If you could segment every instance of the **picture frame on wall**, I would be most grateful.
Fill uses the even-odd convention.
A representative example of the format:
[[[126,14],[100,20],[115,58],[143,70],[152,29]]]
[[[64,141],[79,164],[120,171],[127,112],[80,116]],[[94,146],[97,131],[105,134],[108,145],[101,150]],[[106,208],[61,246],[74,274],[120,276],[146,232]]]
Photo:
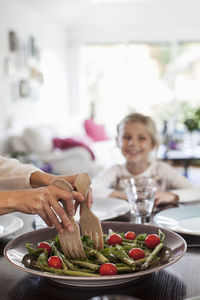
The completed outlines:
[[[27,80],[20,80],[19,83],[19,97],[22,98],[28,98],[30,95],[30,88],[29,81]]]
[[[17,34],[13,31],[9,31],[8,35],[9,37],[9,50],[12,52],[16,52],[18,49],[18,39]]]
[[[16,65],[14,59],[9,57],[5,57],[4,60],[4,72],[5,76],[10,77],[16,74]]]

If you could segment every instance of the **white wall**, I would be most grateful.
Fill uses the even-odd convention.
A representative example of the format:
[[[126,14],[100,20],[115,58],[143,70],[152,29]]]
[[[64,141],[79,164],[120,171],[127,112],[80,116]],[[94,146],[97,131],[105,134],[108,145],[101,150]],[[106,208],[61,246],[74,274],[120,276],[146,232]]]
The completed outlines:
[[[67,38],[65,28],[44,16],[33,10],[24,3],[17,0],[0,0],[0,126],[1,132],[11,127],[17,131],[22,129],[28,126],[37,124],[61,121],[67,118],[69,109],[68,102],[67,73]],[[8,34],[9,30],[15,31],[22,40],[26,40],[30,36],[35,36],[41,51],[41,64],[43,67],[44,79],[44,83],[41,90],[40,97],[37,101],[21,100],[13,102],[11,95],[11,83],[14,79],[5,76],[4,71],[4,59],[9,55],[8,42]]]

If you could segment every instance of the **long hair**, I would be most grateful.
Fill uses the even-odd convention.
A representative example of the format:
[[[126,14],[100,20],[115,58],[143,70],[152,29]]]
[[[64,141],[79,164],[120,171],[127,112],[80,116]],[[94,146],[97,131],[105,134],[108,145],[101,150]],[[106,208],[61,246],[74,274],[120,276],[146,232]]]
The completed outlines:
[[[123,118],[119,124],[117,126],[117,133],[119,134],[120,127],[125,124],[130,123],[137,123],[135,122],[141,123],[146,126],[146,129],[150,136],[154,147],[158,147],[160,143],[159,133],[158,132],[155,124],[151,117],[138,113],[131,113]]]

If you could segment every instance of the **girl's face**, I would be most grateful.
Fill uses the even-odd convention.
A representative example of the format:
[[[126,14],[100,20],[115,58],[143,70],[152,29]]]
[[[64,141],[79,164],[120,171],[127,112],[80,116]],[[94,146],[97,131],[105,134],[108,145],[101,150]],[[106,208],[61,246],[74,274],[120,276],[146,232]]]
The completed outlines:
[[[118,137],[117,139],[118,145],[123,155],[128,163],[139,163],[143,164],[147,162],[148,162],[149,153],[154,147],[149,133],[148,133],[145,125],[139,122],[130,122],[128,123],[120,125]]]

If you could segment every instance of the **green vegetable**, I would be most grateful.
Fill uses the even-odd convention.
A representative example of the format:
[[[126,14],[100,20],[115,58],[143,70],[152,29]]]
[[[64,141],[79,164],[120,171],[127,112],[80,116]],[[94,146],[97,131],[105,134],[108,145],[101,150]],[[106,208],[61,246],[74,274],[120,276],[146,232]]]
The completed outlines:
[[[145,262],[142,266],[141,269],[144,270],[148,268],[150,263],[151,263],[154,258],[155,260],[155,258],[158,253],[162,248],[163,247],[163,243],[161,243],[157,245],[153,251],[147,258]]]
[[[40,254],[37,260],[38,264],[39,263],[47,266],[48,264],[47,265],[48,257],[48,253],[49,252],[45,251],[44,252]]]
[[[88,261],[74,260],[75,259],[71,260],[72,263],[80,266],[83,267],[93,270],[98,270],[100,266],[96,264],[94,264]]]
[[[30,254],[36,257],[38,257],[43,251],[43,249],[35,249],[31,247],[33,244],[27,243],[25,245],[29,253]]]
[[[76,271],[70,270],[56,269],[51,267],[47,267],[41,264],[36,265],[42,270],[45,271],[52,273],[54,273],[58,275],[63,275],[74,276],[83,277],[81,276],[86,277],[93,277],[100,276],[100,275],[87,272]]]
[[[59,257],[62,263],[62,266],[64,270],[68,270],[67,264],[65,262],[63,258],[63,257],[60,252],[56,247],[55,245],[52,245],[52,250],[55,255]]]
[[[48,272],[64,276],[81,276],[90,277],[99,276],[99,270],[102,265],[107,262],[114,263],[116,266],[118,273],[131,273],[146,269],[152,266],[167,262],[171,255],[172,251],[163,244],[165,237],[161,230],[157,231],[160,238],[160,243],[156,246],[154,250],[148,248],[145,244],[146,233],[140,234],[133,240],[124,239],[125,233],[117,233],[117,234],[121,236],[123,240],[122,245],[117,244],[113,245],[108,245],[107,241],[109,236],[116,233],[114,231],[110,229],[108,234],[104,234],[104,249],[99,251],[93,248],[93,242],[89,237],[84,235],[81,238],[84,250],[88,260],[74,259],[70,259],[66,257],[62,251],[60,244],[59,237],[57,236],[52,240],[47,242],[51,243],[52,251],[50,254],[42,249],[34,249],[32,244],[27,243],[26,246],[28,253],[23,257],[22,262],[27,268],[36,268],[46,272]],[[145,253],[145,257],[136,261],[128,256],[129,252],[133,248],[142,248]],[[59,257],[62,263],[62,269],[58,269],[48,266],[49,255],[53,255]]]

